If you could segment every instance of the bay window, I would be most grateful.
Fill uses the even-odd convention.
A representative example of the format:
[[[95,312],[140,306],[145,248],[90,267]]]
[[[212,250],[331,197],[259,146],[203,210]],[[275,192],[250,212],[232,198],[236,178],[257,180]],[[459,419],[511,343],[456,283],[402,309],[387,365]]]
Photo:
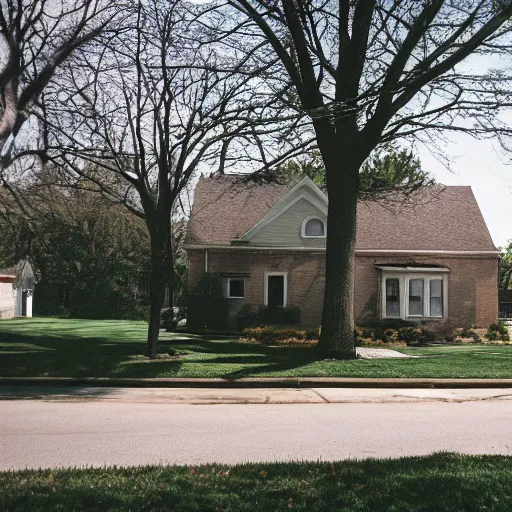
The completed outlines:
[[[382,271],[381,306],[381,318],[422,319],[442,319],[447,317],[448,268],[436,268],[388,267],[378,266]]]

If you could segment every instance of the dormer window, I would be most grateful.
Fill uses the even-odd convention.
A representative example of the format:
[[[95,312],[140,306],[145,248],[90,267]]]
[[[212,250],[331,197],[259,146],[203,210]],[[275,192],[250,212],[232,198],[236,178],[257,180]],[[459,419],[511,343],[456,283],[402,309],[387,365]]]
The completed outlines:
[[[308,217],[302,222],[301,236],[305,238],[325,238],[325,224],[320,218],[316,217]]]

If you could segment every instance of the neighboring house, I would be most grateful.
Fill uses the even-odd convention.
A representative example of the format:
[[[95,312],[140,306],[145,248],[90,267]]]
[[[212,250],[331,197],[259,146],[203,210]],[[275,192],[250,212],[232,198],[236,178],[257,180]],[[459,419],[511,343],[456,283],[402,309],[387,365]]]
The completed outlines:
[[[499,253],[494,245],[470,187],[445,187],[437,186],[418,193],[414,205],[360,201],[358,206],[355,263],[355,289],[354,308],[356,323],[360,324],[381,319],[403,319],[432,327],[477,325],[485,326],[497,321],[498,305],[497,278]],[[193,289],[204,271],[220,273],[233,314],[245,303],[257,308],[262,305],[300,307],[302,325],[320,325],[324,290],[327,196],[308,177],[295,184],[255,183],[230,175],[202,178],[197,185],[185,245],[189,259],[189,290]]]
[[[31,265],[28,260],[22,260],[16,266],[5,269],[0,269],[0,319],[7,319],[20,316],[32,317],[32,299],[35,282],[34,272]]]

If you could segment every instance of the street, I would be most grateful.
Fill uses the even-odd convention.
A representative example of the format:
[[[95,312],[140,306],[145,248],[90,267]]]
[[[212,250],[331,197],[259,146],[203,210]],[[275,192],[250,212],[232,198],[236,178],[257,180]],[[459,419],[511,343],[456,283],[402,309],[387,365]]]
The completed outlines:
[[[299,399],[272,404],[274,393],[290,394],[290,390],[259,390],[269,403],[262,403],[242,397],[244,401],[257,403],[215,403],[214,397],[222,390],[203,390],[209,393],[207,403],[194,402],[191,396],[166,402],[164,393],[180,394],[177,390],[161,391],[160,396],[144,399],[144,390],[138,390],[114,400],[100,399],[105,390],[98,390],[96,399],[91,391],[50,400],[12,399],[0,401],[0,470],[49,467],[159,464],[240,463],[250,461],[327,460],[372,457],[391,457],[428,454],[437,451],[454,451],[471,454],[512,454],[512,404],[507,390],[494,390],[471,397],[461,390],[462,400],[436,399],[435,393],[453,393],[447,390],[417,390],[407,396],[407,390],[388,390],[389,398],[372,399],[370,390],[336,390],[322,389],[316,391],[332,398],[330,403],[320,398],[314,400],[314,390],[305,390],[304,403]],[[339,398],[341,392],[343,396],[360,393],[360,404]],[[194,396],[202,394],[195,390]]]

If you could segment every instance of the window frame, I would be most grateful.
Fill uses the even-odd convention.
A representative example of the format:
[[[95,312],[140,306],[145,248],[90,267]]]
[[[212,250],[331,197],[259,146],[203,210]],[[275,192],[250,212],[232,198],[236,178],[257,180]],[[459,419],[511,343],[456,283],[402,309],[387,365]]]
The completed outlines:
[[[232,276],[234,277],[227,277],[226,280],[227,285],[226,286],[226,297],[229,299],[233,299],[244,300],[245,298],[245,278],[243,277],[238,277]],[[242,281],[243,285],[243,296],[232,296],[230,293],[230,282],[233,281]]]
[[[448,268],[434,272],[430,271],[422,272],[417,271],[411,272],[405,272],[397,268],[397,271],[382,271],[380,293],[381,297],[380,304],[381,308],[380,315],[382,319],[398,319],[414,321],[428,320],[441,321],[448,319]],[[399,316],[388,316],[386,313],[386,279],[399,279],[399,296],[400,312]],[[411,315],[409,311],[409,299],[410,281],[416,279],[423,279],[422,315]],[[442,316],[432,316],[431,312],[430,287],[431,280],[442,280]]]
[[[326,233],[327,229],[326,222],[321,218],[318,216],[315,215],[311,216],[307,216],[303,221],[301,227],[301,236],[302,238],[311,239],[325,239],[326,237]],[[312,220],[318,220],[323,223],[324,230],[324,234],[322,235],[306,235],[306,224]]]
[[[283,307],[287,307],[288,301],[288,272],[264,271],[264,306],[268,306],[268,276],[283,276],[284,279],[283,284]]]

